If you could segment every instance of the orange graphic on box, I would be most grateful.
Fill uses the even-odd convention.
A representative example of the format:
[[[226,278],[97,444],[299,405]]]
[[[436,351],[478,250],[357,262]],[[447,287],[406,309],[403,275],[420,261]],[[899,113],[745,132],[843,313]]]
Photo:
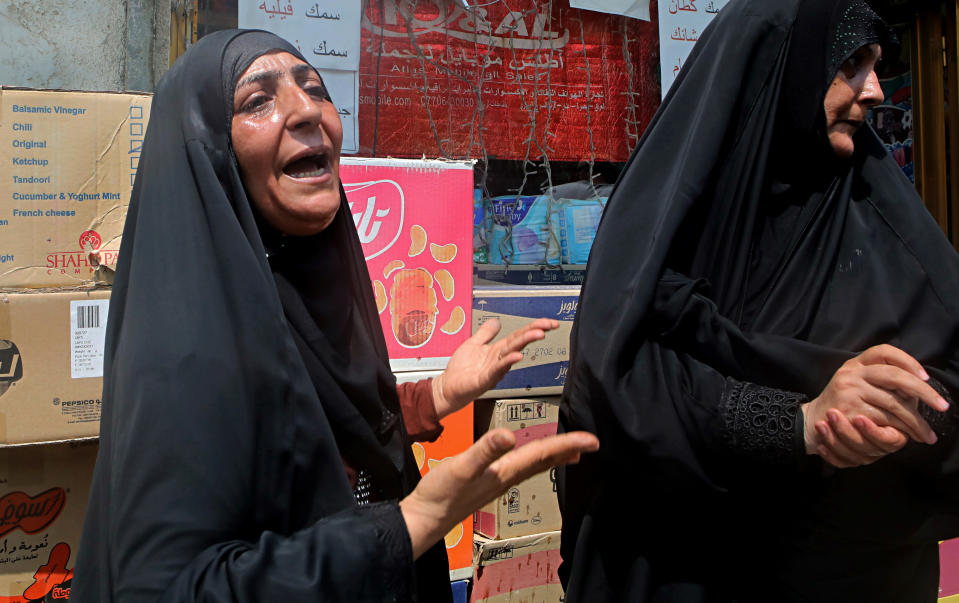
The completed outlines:
[[[390,310],[392,329],[398,343],[407,348],[421,347],[431,339],[436,325],[436,316],[438,312],[436,292],[434,288],[434,279],[428,271],[422,268],[412,269],[398,269],[391,289],[389,306]]]
[[[71,553],[69,545],[61,542],[54,546],[50,553],[47,563],[39,567],[34,575],[34,581],[20,596],[0,596],[0,603],[32,603],[44,600],[60,600],[65,601],[69,599],[73,570],[66,567]]]
[[[421,475],[425,476],[431,469],[468,449],[473,444],[473,409],[471,403],[464,408],[444,418],[441,423],[444,427],[443,432],[435,442],[412,443],[413,453]],[[472,562],[472,547],[473,519],[470,515],[444,536],[450,570],[459,570],[470,567]]]
[[[13,492],[0,498],[0,537],[18,528],[28,534],[34,534],[44,529],[54,521],[63,509],[66,497],[63,488],[55,487],[32,497],[23,492]]]

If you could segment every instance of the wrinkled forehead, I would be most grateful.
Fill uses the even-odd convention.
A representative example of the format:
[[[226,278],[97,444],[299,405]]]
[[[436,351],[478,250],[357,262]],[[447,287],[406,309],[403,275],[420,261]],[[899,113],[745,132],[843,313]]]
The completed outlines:
[[[288,75],[295,79],[301,79],[318,73],[313,67],[293,56],[278,50],[272,50],[257,58],[240,76],[235,86],[236,94],[245,87],[263,81],[279,79]]]
[[[289,53],[304,63],[307,63],[297,49],[284,39],[269,32],[257,30],[248,30],[232,39],[224,51],[221,67],[221,81],[224,97],[229,106],[228,110],[232,115],[232,104],[238,80],[254,61],[265,54],[276,51]]]

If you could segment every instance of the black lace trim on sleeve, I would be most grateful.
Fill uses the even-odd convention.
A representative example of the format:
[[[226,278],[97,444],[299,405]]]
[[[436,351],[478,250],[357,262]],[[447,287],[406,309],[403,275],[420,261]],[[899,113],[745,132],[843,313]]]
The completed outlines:
[[[802,413],[798,412],[801,404],[807,401],[804,395],[727,378],[720,406],[725,428],[725,442],[731,454],[765,465],[785,465],[794,462],[797,453],[795,436]]]

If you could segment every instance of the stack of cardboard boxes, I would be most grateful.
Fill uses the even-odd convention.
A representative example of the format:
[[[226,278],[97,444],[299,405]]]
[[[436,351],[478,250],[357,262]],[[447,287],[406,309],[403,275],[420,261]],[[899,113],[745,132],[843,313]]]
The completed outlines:
[[[68,92],[0,88],[0,164],[6,166],[6,176],[0,182],[0,600],[13,601],[66,599],[69,594],[73,560],[82,525],[96,453],[102,383],[104,337],[109,306],[109,277],[116,261],[132,183],[149,114],[151,96],[140,94]]]
[[[557,433],[559,395],[564,385],[569,356],[569,337],[579,298],[579,287],[477,286],[473,292],[473,331],[495,317],[502,325],[502,334],[507,334],[536,318],[555,318],[561,327],[547,333],[546,338],[530,344],[524,352],[524,357],[484,399],[475,402],[476,438],[488,429],[507,428],[514,432],[519,446]],[[556,492],[555,470],[536,475],[515,486],[474,515],[474,572],[471,602],[494,603],[509,601],[532,601],[561,602],[563,594],[556,571],[560,563],[559,551],[561,522]]]

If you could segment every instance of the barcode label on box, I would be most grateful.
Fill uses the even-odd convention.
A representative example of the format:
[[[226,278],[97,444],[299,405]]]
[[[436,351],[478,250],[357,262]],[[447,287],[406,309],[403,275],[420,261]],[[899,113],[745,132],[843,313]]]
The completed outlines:
[[[94,378],[103,376],[103,361],[106,326],[109,304],[109,300],[70,301],[71,320],[71,378]]]
[[[85,304],[76,306],[76,323],[78,329],[100,328],[100,307],[97,305],[87,305]]]

